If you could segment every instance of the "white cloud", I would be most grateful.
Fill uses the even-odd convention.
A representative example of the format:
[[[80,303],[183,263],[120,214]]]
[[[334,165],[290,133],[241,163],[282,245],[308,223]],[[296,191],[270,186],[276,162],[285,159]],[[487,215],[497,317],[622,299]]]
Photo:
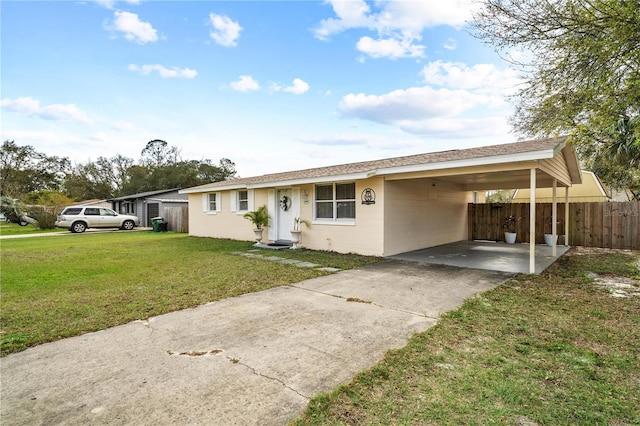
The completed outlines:
[[[456,40],[452,38],[448,38],[443,44],[442,47],[448,50],[455,50],[457,47],[457,40]]]
[[[120,120],[116,120],[116,121],[111,122],[110,126],[111,128],[120,132],[128,133],[132,133],[139,130],[137,126],[129,122]]]
[[[375,135],[345,134],[341,135],[321,136],[303,136],[299,137],[299,140],[304,143],[323,146],[356,146],[367,145],[372,138],[378,138],[381,136]]]
[[[446,1],[438,0],[422,0],[420,1],[391,1],[383,3],[383,8],[377,18],[379,25],[390,28],[397,28],[405,30],[417,31],[421,31],[425,28],[430,28],[442,25],[451,26],[457,28],[464,26],[465,22],[471,19],[473,10],[479,7],[475,0],[450,0]]]
[[[210,33],[210,37],[217,43],[226,47],[233,47],[237,45],[237,41],[243,28],[236,22],[231,20],[229,17],[210,13],[209,18],[213,29]]]
[[[432,134],[444,137],[457,136],[463,138],[480,136],[504,134],[508,132],[507,118],[511,112],[505,99],[506,95],[513,93],[520,81],[516,72],[509,69],[501,69],[491,64],[477,64],[472,66],[462,63],[435,61],[424,66],[422,73],[425,82],[425,86],[393,91],[382,95],[373,95],[361,93],[344,96],[339,105],[340,112],[346,116],[354,117],[378,123],[396,126],[403,131],[419,134]]]
[[[501,69],[492,64],[478,64],[471,66],[464,63],[444,62],[439,60],[425,65],[421,73],[426,84],[456,89],[473,90],[483,93],[490,93],[496,95],[504,95],[513,93],[517,87],[522,81],[519,77],[517,72],[508,68]]]
[[[402,134],[401,139],[393,138],[383,135],[378,134],[354,133],[346,133],[344,134],[322,136],[303,136],[299,137],[300,141],[306,144],[315,145],[324,147],[347,146],[345,147],[356,146],[364,146],[372,149],[393,150],[410,148],[423,145],[422,141],[418,139],[408,139]]]
[[[284,87],[276,83],[272,83],[269,88],[270,90],[275,92],[282,91],[298,95],[306,93],[310,87],[308,83],[296,77],[293,81],[291,86]]]
[[[241,92],[247,92],[260,89],[258,82],[248,75],[241,75],[238,80],[229,84],[229,85],[233,90]]]
[[[396,124],[409,121],[442,116],[451,116],[460,114],[465,111],[488,102],[488,97],[462,90],[436,89],[426,86],[393,91],[383,95],[349,94],[342,99],[339,105],[340,111],[346,115],[388,124]]]
[[[322,40],[328,40],[331,36],[350,29],[367,29],[378,33],[377,41],[370,37],[362,37],[356,47],[363,53],[376,58],[423,57],[425,47],[413,43],[421,39],[421,34],[424,29],[441,25],[446,25],[461,28],[471,16],[472,11],[476,6],[472,0],[455,0],[444,2],[440,0],[374,2],[379,8],[376,12],[372,12],[368,4],[363,0],[350,1],[338,0],[329,0],[337,17],[322,20],[314,30],[315,37]]]
[[[92,124],[93,122],[84,111],[80,109],[74,104],[53,104],[45,106],[41,106],[40,101],[34,99],[30,97],[23,97],[15,99],[1,99],[0,106],[10,111],[29,116],[35,116],[46,120],[63,121],[75,121],[87,124]]]
[[[158,40],[157,32],[150,23],[141,21],[137,14],[124,11],[115,11],[113,23],[107,28],[109,29],[122,32],[127,40],[136,42],[140,44],[144,44],[150,42],[154,42]]]
[[[375,19],[369,17],[370,8],[364,0],[345,1],[335,0],[330,2],[337,17],[322,20],[318,26],[314,31],[316,37],[322,40],[326,40],[334,35],[351,28],[363,28],[371,27],[375,24]]]
[[[115,0],[92,0],[96,3],[107,9],[114,9],[115,5],[117,1]],[[125,0],[125,3],[136,5],[140,4],[143,1],[139,0]]]
[[[158,64],[150,64],[139,66],[134,64],[130,64],[127,68],[131,71],[138,72],[143,75],[149,75],[154,71],[158,73],[162,78],[183,78],[192,79],[196,77],[198,73],[197,71],[187,68],[179,69],[181,68],[174,67],[170,69]]]
[[[407,132],[418,134],[428,134],[442,138],[475,138],[491,136],[504,136],[512,131],[505,116],[496,116],[494,117],[466,118],[438,117],[415,121],[408,121],[400,125]]]
[[[408,57],[420,57],[424,56],[424,52],[425,46],[413,44],[413,38],[409,37],[404,39],[392,38],[375,40],[370,37],[366,36],[360,39],[356,45],[357,49],[361,52],[366,54],[374,58],[381,58],[385,57],[393,59]]]

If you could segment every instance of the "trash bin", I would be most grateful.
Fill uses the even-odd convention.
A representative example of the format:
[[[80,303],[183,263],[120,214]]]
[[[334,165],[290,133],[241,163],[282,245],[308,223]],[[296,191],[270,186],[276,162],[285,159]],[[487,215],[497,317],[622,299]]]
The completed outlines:
[[[161,230],[161,225],[164,221],[165,220],[161,217],[155,217],[151,219],[153,230],[153,232],[160,232]]]
[[[159,230],[162,232],[167,232],[168,230],[168,223],[166,222],[161,222],[159,225]]]

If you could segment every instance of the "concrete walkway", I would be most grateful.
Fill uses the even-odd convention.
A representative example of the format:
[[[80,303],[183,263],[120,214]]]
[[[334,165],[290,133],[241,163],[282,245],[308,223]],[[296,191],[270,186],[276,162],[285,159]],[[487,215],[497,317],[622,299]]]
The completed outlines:
[[[1,387],[0,423],[4,425],[61,424],[177,425],[190,424],[217,425],[282,425],[299,416],[311,397],[351,380],[356,373],[377,363],[388,349],[404,346],[411,335],[425,330],[436,323],[438,316],[457,307],[467,298],[498,285],[511,275],[506,273],[395,261],[390,261],[360,269],[344,271],[291,285],[229,299],[35,347],[0,359]]]

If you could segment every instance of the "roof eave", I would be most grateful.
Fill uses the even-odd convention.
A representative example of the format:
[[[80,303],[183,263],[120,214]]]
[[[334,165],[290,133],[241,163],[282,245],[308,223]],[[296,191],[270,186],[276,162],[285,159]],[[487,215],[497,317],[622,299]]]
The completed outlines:
[[[544,150],[532,151],[515,154],[508,154],[460,160],[455,160],[432,163],[425,163],[406,166],[393,167],[376,170],[376,174],[381,175],[418,172],[436,170],[490,165],[495,164],[513,163],[522,162],[535,161],[553,158],[555,154],[554,149],[546,149]]]

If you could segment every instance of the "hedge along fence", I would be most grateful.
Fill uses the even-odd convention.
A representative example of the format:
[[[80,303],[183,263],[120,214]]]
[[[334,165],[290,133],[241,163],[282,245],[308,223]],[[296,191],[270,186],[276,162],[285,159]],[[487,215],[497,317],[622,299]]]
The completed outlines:
[[[558,244],[564,244],[565,225],[569,227],[569,245],[580,246],[640,250],[640,201],[628,202],[574,203],[569,203],[569,223],[565,224],[565,206],[564,202],[557,202],[557,233],[559,237]],[[483,240],[504,241],[504,224],[507,217],[513,215],[516,219],[517,242],[530,242],[529,222],[530,214],[530,203],[490,203],[488,204],[469,204],[468,236],[469,240]],[[536,203],[536,218],[535,222],[536,244],[544,244],[544,233],[551,234],[552,216],[552,203]]]
[[[189,229],[188,218],[188,207],[165,207],[163,210],[163,216],[164,220],[168,223],[167,227],[169,231],[184,233],[187,233]]]

